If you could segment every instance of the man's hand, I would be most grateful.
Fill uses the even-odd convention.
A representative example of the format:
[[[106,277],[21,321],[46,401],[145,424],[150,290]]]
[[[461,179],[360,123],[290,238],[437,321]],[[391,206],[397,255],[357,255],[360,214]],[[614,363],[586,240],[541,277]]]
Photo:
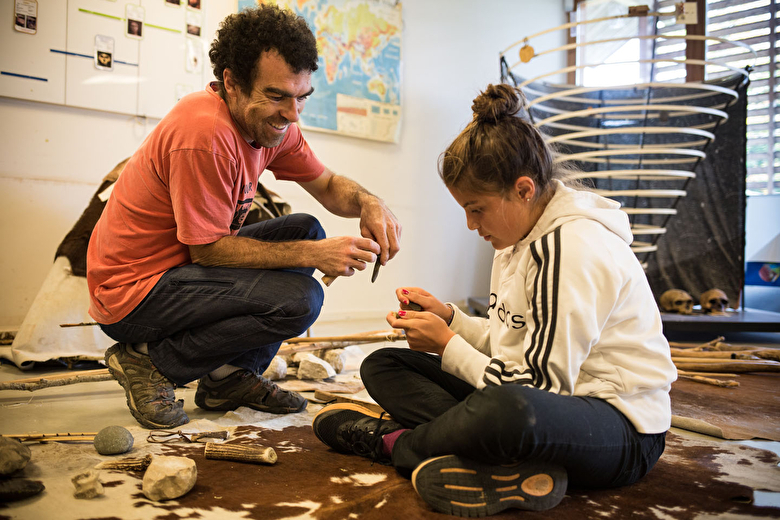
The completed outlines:
[[[312,243],[315,249],[315,267],[327,275],[334,276],[352,276],[356,270],[363,271],[368,263],[375,262],[380,252],[380,245],[368,238],[345,236],[322,239]]]
[[[446,345],[455,334],[439,316],[430,312],[419,312],[402,310],[397,313],[393,312],[388,313],[386,320],[393,328],[405,330],[408,344],[412,350],[427,352],[443,355]]]
[[[315,180],[307,182],[301,182],[300,185],[333,214],[348,218],[360,217],[360,231],[362,236],[379,244],[381,251],[380,263],[384,265],[398,253],[400,246],[401,226],[393,214],[382,200],[369,192],[351,179],[336,174],[326,168],[324,172]]]
[[[360,229],[362,237],[369,238],[378,243],[381,249],[381,264],[384,265],[397,254],[400,249],[400,242],[401,226],[394,215],[382,200],[372,195],[365,194],[362,198],[360,217]]]

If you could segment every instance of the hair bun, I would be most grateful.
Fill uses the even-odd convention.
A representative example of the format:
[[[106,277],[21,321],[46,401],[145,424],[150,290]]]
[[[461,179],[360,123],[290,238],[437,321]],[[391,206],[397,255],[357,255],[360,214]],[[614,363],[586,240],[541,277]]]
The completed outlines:
[[[506,84],[491,85],[491,84],[473,101],[472,110],[474,114],[474,119],[479,122],[495,123],[504,117],[509,116],[515,116],[525,105],[525,97],[519,89]]]

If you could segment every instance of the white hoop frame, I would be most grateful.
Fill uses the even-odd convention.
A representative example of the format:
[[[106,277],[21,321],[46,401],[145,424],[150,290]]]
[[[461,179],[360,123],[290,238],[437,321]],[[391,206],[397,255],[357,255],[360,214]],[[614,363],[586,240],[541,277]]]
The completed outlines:
[[[634,149],[608,150],[585,152],[556,157],[553,161],[554,164],[571,161],[585,160],[600,157],[627,155],[658,155],[662,154],[692,156],[697,158],[692,161],[706,158],[706,154],[698,150],[691,150],[675,148],[661,148],[649,150],[645,148],[636,148]],[[691,160],[681,159],[659,159],[655,160],[646,160],[640,161],[646,164],[670,164],[691,162]],[[618,162],[622,164],[630,164],[634,162],[640,162],[633,160],[612,160],[612,162]]]
[[[535,58],[555,52],[564,51],[597,44],[618,42],[623,41],[629,41],[634,39],[643,40],[671,40],[675,39],[687,41],[707,41],[712,40],[721,43],[731,44],[735,47],[740,47],[744,48],[753,54],[753,60],[757,59],[757,53],[748,45],[742,42],[734,41],[719,37],[704,35],[636,35],[630,37],[618,38],[572,43],[543,51],[539,53],[535,53],[528,62]],[[511,65],[508,70],[512,70],[516,67],[526,62],[521,60]],[[499,55],[504,58],[506,51]],[[639,60],[631,63],[643,62]],[[612,65],[610,64],[600,64],[603,65]]]
[[[645,180],[677,180],[681,178],[686,178],[691,179],[696,177],[694,172],[682,170],[652,169],[633,169],[629,170],[603,170],[592,172],[579,172],[569,176],[574,180],[589,178],[610,178],[624,180],[644,179]]]
[[[576,125],[571,125],[559,123],[547,123],[545,126],[552,128],[556,128],[565,130],[580,131],[590,131],[595,129],[592,127],[587,127]],[[710,128],[714,127],[720,123],[720,121],[715,121],[689,127],[675,127],[678,128],[686,128],[701,129]]]
[[[631,228],[632,234],[636,236],[643,235],[659,235],[667,233],[667,229],[663,227],[641,224],[634,224]]]
[[[529,87],[525,87],[523,91],[541,95],[529,102],[528,107],[552,99],[558,99],[570,102],[589,104],[600,100],[593,98],[579,98],[567,96],[591,92],[606,91],[615,91],[639,89],[650,89],[655,88],[661,90],[674,89],[674,88],[709,91],[700,95],[682,96],[671,98],[653,98],[653,100],[677,100],[696,99],[700,97],[709,97],[719,93],[732,96],[735,100],[739,96],[732,89],[705,83],[677,83],[648,82],[644,83],[616,86],[594,87],[583,87],[568,89],[546,94]],[[604,104],[634,103],[645,103],[643,98],[627,98],[620,100],[604,100]]]
[[[747,78],[749,74],[747,70],[710,60],[688,59],[677,60],[679,59],[642,59],[637,60],[609,63],[609,65],[634,64],[637,63],[671,63],[682,64],[705,65],[718,65],[737,73],[741,74]],[[555,71],[543,74],[527,80],[518,85],[519,88],[524,88],[527,84],[534,83],[544,78],[551,76],[574,71],[586,68],[597,68],[605,64],[585,64],[566,67],[559,69]]]
[[[549,136],[546,142],[551,143],[560,142],[564,140],[576,140],[581,138],[607,135],[633,133],[639,134],[643,133],[656,134],[666,134],[679,133],[704,137],[709,140],[714,140],[715,136],[713,133],[703,130],[687,127],[630,127],[626,128],[591,129],[587,131],[577,132],[555,136]]]
[[[542,120],[536,123],[540,127],[552,122],[585,117],[597,114],[609,114],[613,113],[634,111],[643,108],[656,110],[669,111],[669,117],[678,117],[692,113],[712,115],[719,117],[725,122],[728,118],[728,114],[722,110],[706,107],[702,107],[683,105],[632,105],[628,106],[597,107],[581,110],[562,113]],[[647,117],[659,118],[658,114],[651,114],[643,115],[637,114],[633,119],[644,119]],[[618,119],[632,119],[632,114],[625,114]],[[678,112],[671,112],[673,110]]]
[[[624,190],[606,190],[594,189],[593,192],[605,197],[635,197],[658,198],[679,198],[687,196],[687,192],[683,190],[670,190],[648,189]]]
[[[676,215],[678,211],[674,208],[624,208],[619,209],[630,215]]]

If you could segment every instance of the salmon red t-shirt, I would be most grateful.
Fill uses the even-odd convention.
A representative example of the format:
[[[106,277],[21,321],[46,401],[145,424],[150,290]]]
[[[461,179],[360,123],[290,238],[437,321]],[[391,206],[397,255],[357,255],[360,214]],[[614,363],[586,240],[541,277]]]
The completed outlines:
[[[151,290],[167,270],[191,263],[188,246],[212,243],[224,236],[237,234],[252,203],[260,174],[268,168],[277,179],[306,182],[316,179],[325,169],[306,143],[297,125],[290,125],[281,145],[271,148],[255,148],[243,139],[232,119],[225,103],[211,84],[205,90],[183,97],[160,122],[128,162],[115,184],[107,204],[91,236],[87,256],[87,278],[91,301],[89,313],[100,324],[116,323],[129,314]]]

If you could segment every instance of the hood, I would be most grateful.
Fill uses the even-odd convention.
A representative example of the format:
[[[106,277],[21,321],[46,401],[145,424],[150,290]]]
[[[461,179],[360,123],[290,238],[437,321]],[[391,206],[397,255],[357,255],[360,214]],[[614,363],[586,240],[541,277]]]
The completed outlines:
[[[588,191],[575,190],[566,186],[559,180],[555,180],[556,191],[534,228],[518,245],[524,245],[532,242],[563,224],[576,219],[590,219],[598,222],[630,245],[633,240],[628,215],[619,209],[621,204]]]

